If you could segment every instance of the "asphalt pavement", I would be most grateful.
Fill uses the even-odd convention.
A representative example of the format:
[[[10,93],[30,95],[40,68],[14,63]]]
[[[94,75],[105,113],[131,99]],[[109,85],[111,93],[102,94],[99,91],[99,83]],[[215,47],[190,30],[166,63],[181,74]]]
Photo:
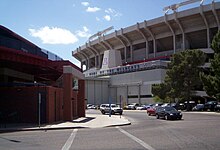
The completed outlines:
[[[68,122],[66,122],[50,125],[44,125],[49,126],[48,129],[52,129],[53,125],[57,127],[58,125],[61,126],[65,129],[67,125],[67,130],[60,130],[61,128],[54,128],[54,130],[39,130],[34,131],[2,133],[0,135],[0,149],[9,150],[25,150],[23,149],[34,150],[44,149],[65,150],[73,149],[82,150],[113,150],[111,149],[126,150],[177,150],[181,149],[186,150],[220,150],[220,145],[219,141],[220,137],[220,113],[210,112],[183,112],[183,120],[175,120],[169,121],[162,119],[158,119],[154,116],[148,116],[144,110],[141,111],[137,110],[125,110],[121,118],[119,115],[112,115],[110,118],[109,115],[103,115],[97,110],[87,110],[87,114],[85,118],[80,118],[73,120],[70,124],[73,129],[69,129]],[[123,119],[130,121],[132,125],[118,126],[119,119]],[[115,120],[118,124],[113,124]],[[75,128],[71,125],[74,124]],[[82,127],[82,129],[77,129]],[[40,127],[44,129],[46,128]]]
[[[111,115],[107,114],[103,115],[96,112],[97,113],[93,113],[93,111],[89,110],[87,110],[86,117],[82,117],[75,119],[72,121],[61,122],[57,122],[52,124],[43,124],[39,126],[35,124],[36,125],[30,124],[0,124],[0,133],[3,132],[21,131],[25,131],[44,130],[53,130],[68,129],[87,128],[99,128],[108,127],[119,126],[130,125],[131,123],[125,116],[121,115]],[[215,114],[220,115],[220,113],[212,112],[188,112],[186,113],[197,114],[195,113],[202,114]],[[124,111],[139,112],[137,111],[143,112],[143,110],[126,110]]]

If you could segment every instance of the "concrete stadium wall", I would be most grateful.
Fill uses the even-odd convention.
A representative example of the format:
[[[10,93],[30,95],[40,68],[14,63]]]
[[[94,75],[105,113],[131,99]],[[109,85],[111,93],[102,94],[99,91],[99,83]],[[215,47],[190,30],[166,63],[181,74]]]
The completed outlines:
[[[114,75],[110,77],[109,81],[98,79],[100,80],[94,79],[90,79],[86,80],[85,89],[87,104],[93,104],[98,105],[104,103],[110,103],[108,102],[115,103],[125,105],[129,103],[133,103],[148,104],[153,103],[153,100],[151,90],[152,84],[160,83],[164,80],[166,72],[166,70],[164,69],[156,69],[152,70],[148,70],[123,74]],[[120,102],[120,98],[121,96],[121,100]]]
[[[116,93],[117,97],[116,102],[119,102],[120,100],[120,95],[122,98],[122,104],[125,105],[131,103],[149,104],[154,102],[152,96],[151,90],[152,86],[152,84],[160,83],[164,80],[166,72],[166,70],[162,69],[155,69],[153,70],[149,70],[137,72],[128,73],[124,74],[120,74],[111,76],[111,81],[110,79],[111,86],[112,86],[117,89]]]
[[[110,82],[111,86],[116,86],[131,85],[144,84],[161,83],[164,79],[166,71],[163,69],[153,69],[155,70],[150,70],[135,72],[128,73],[124,74],[120,74],[111,76],[111,78]]]
[[[109,91],[110,91],[108,87],[109,81],[103,80],[85,80],[85,97],[87,100],[87,104],[93,104],[97,105],[103,103],[108,103]]]

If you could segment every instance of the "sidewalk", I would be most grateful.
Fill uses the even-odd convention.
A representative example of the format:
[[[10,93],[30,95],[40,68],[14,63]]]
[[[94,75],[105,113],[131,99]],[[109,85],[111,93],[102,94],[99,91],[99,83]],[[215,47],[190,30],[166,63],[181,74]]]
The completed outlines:
[[[0,126],[0,133],[3,132],[24,131],[28,131],[43,130],[55,130],[66,129],[85,128],[101,128],[105,127],[118,126],[128,125],[132,124],[123,116],[117,115],[111,115],[111,117],[108,116],[110,115],[92,114],[86,114],[86,117],[82,117],[74,120],[71,122],[64,122],[47,125],[42,125],[39,127],[35,125],[20,124],[14,125],[6,125],[6,127]]]

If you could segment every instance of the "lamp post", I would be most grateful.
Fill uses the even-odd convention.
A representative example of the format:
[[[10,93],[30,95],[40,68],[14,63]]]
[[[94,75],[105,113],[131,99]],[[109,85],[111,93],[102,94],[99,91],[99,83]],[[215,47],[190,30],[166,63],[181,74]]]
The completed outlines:
[[[111,117],[112,110],[111,109],[111,97],[109,95],[109,117]]]

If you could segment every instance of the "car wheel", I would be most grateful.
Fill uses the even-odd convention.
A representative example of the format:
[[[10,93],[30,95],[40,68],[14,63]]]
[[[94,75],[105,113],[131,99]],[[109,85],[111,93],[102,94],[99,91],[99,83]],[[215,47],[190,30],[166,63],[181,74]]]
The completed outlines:
[[[120,115],[122,115],[122,112],[120,112]]]
[[[151,116],[150,112],[149,114],[148,112],[148,116]]]
[[[159,119],[159,115],[157,114],[156,113],[156,118]]]
[[[111,111],[111,114],[114,115],[116,113],[113,111]]]
[[[102,114],[106,114],[104,113],[106,112],[102,111],[101,110]]]

